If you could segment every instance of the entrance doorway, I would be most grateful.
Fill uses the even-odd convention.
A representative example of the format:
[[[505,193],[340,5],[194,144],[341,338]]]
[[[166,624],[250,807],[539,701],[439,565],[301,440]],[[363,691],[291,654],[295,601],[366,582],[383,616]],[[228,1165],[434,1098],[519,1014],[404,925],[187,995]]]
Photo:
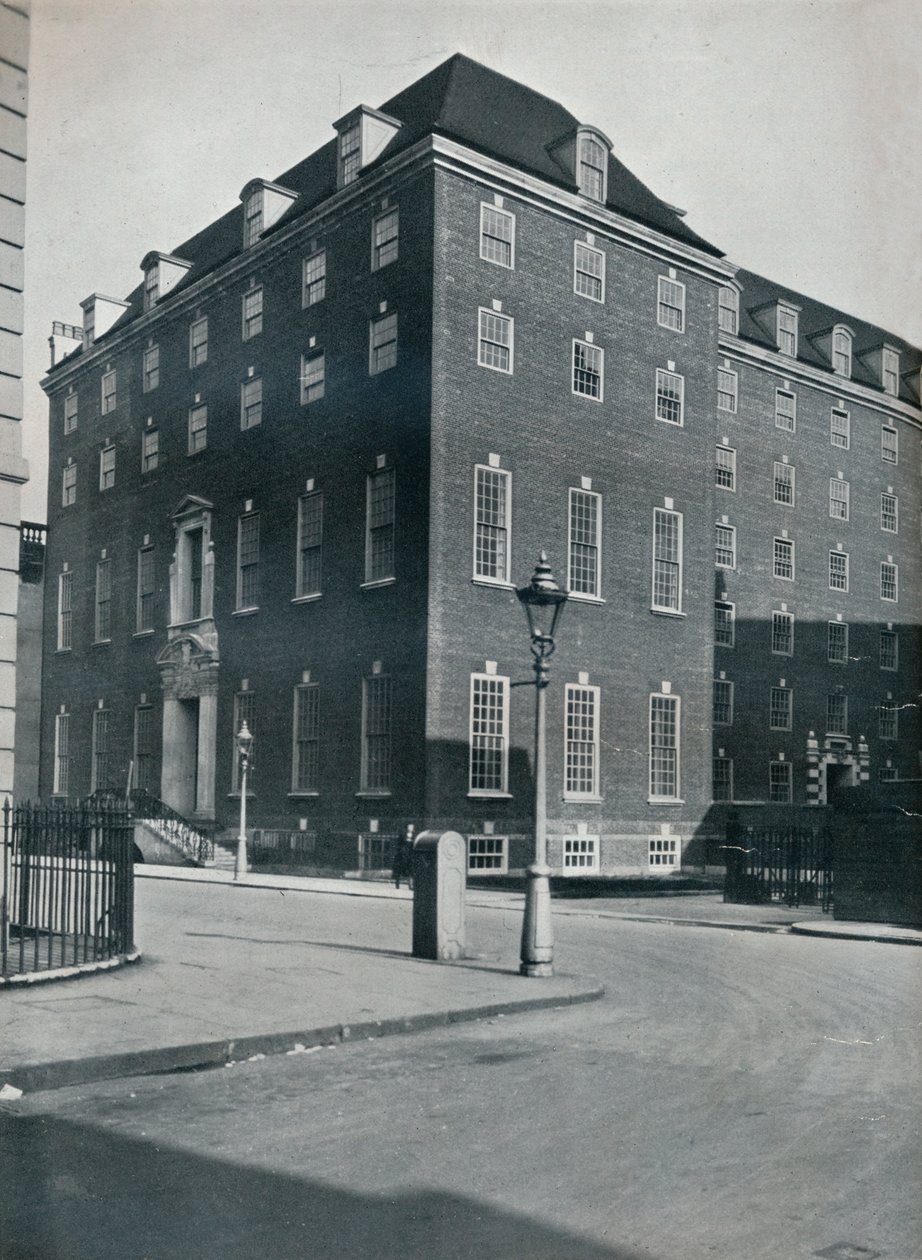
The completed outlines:
[[[819,800],[821,804],[828,804],[838,789],[855,786],[857,782],[857,766],[853,756],[838,758],[827,757],[821,762],[819,779],[820,793]]]

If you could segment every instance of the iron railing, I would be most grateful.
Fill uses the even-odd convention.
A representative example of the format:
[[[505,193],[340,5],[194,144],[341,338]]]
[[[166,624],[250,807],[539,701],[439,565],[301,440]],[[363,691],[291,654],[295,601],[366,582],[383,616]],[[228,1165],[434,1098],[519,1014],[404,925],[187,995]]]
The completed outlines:
[[[827,913],[833,905],[832,836],[826,827],[758,828],[754,826],[730,823],[725,847],[726,869],[724,901],[751,904],[778,902],[788,906],[815,905]]]
[[[278,866],[295,868],[316,865],[318,855],[318,836],[316,832],[269,829],[255,829],[248,842],[248,855],[252,866]]]
[[[69,967],[119,957],[133,950],[134,893],[131,819],[122,805],[21,804],[14,807],[7,801],[3,805],[0,844],[0,973],[3,977]]]
[[[129,795],[127,808],[135,820],[147,823],[168,843],[181,850],[195,861],[203,863],[212,860],[214,856],[214,843],[213,838],[145,789],[135,789]]]

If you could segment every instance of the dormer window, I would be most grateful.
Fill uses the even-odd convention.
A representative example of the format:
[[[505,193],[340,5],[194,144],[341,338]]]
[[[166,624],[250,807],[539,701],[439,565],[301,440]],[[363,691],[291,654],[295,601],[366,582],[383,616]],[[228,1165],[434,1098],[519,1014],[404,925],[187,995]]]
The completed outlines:
[[[279,220],[282,215],[296,199],[298,194],[291,190],[258,178],[249,182],[241,192],[240,197],[243,204],[243,248],[249,248],[256,244],[270,227]]]
[[[144,276],[144,309],[149,310],[154,306],[159,296],[159,260],[147,267]]]
[[[594,134],[580,133],[578,137],[578,149],[577,182],[580,193],[604,204],[606,195],[608,153],[605,147]]]
[[[333,125],[339,136],[337,154],[337,186],[342,189],[357,180],[361,171],[381,154],[396,134],[401,125],[400,121],[362,104]]]
[[[151,310],[185,275],[192,265],[189,261],[155,251],[150,251],[141,262],[141,267],[144,274],[143,287],[143,306],[145,311]]]
[[[886,393],[893,396],[898,396],[899,390],[900,356],[898,351],[890,347],[885,346],[882,350],[881,363],[881,384]]]
[[[838,327],[833,330],[832,345],[832,362],[833,370],[836,374],[846,378],[850,378],[852,361],[852,334],[845,328]]]
[[[737,290],[728,286],[722,286],[719,291],[719,329],[733,335],[738,334],[739,318],[739,294]]]
[[[798,347],[798,313],[796,308],[779,303],[777,307],[776,326],[776,339],[779,352],[796,358]]]

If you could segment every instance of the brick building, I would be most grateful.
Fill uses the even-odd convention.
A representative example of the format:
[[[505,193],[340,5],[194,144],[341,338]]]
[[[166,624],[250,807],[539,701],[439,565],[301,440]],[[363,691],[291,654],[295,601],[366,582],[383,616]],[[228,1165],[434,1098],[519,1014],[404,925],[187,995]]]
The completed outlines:
[[[918,676],[919,352],[898,339],[736,268],[618,162],[604,133],[537,93],[457,55],[378,109],[360,106],[335,123],[333,140],[274,182],[250,180],[237,207],[177,249],[144,257],[142,284],[123,301],[92,294],[83,304],[83,330],[47,375],[51,435],[45,638],[42,792],[77,796],[102,786],[144,785],[191,818],[233,828],[239,802],[234,734],[245,719],[254,735],[251,819],[255,827],[357,838],[392,833],[406,820],[468,834],[473,871],[518,869],[530,854],[533,691],[511,685],[530,676],[525,622],[514,595],[544,548],[569,597],[548,695],[549,859],[564,874],[673,868],[694,857],[717,800],[821,801],[834,779],[914,772],[919,725],[909,702]]]

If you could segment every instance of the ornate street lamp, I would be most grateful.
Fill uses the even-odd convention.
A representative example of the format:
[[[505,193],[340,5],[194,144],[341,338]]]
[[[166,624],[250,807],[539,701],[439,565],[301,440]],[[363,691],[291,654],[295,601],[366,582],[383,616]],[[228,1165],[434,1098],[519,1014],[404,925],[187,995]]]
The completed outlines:
[[[549,681],[548,661],[556,647],[555,634],[568,593],[559,587],[547,562],[547,554],[542,551],[531,581],[515,592],[527,613],[534,663],[536,698],[535,737],[535,840],[534,863],[526,870],[525,910],[523,921],[520,957],[520,971],[523,975],[541,977],[553,975],[553,935],[550,904],[549,869],[547,861],[546,810],[546,739],[545,690]]]
[[[238,841],[234,873],[234,879],[239,880],[247,874],[246,821],[247,777],[250,763],[250,754],[253,738],[244,719],[236,738],[238,755],[240,790],[240,815]]]

